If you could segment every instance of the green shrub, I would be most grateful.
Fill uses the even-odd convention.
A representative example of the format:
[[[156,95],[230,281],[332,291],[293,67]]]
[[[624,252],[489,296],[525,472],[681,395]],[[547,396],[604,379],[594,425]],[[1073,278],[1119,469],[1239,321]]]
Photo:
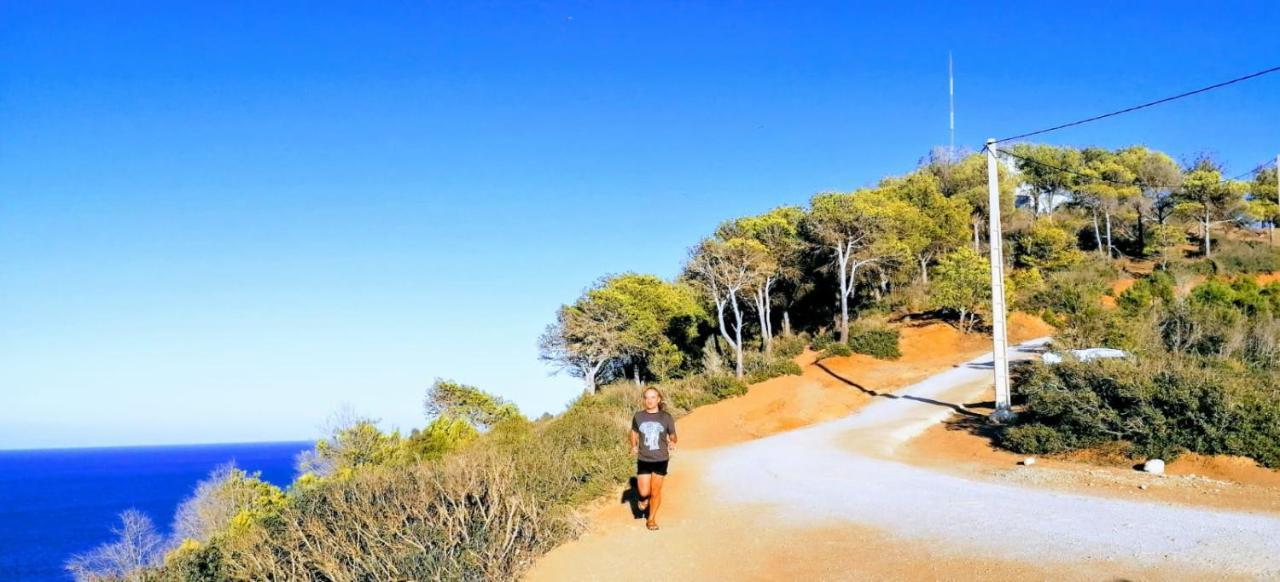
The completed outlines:
[[[723,374],[700,374],[677,381],[663,384],[661,388],[668,402],[676,412],[684,413],[700,406],[711,404],[723,399],[747,393],[747,385],[732,375]]]
[[[1280,281],[1273,281],[1260,289],[1259,294],[1269,305],[1270,312],[1280,317]]]
[[[830,333],[819,333],[815,335],[810,343],[811,347],[816,351],[823,351],[833,344],[839,343],[834,334]]]
[[[165,556],[164,569],[146,579],[158,582],[221,582],[228,579],[228,574],[225,570],[223,553],[216,540],[202,544],[192,540],[186,540]]]
[[[788,375],[801,375],[802,371],[801,367],[793,361],[789,359],[775,359],[747,373],[745,379],[747,384],[755,384],[776,377]]]
[[[898,329],[887,328],[871,328],[851,330],[849,348],[854,352],[869,355],[879,359],[894,360],[902,356],[899,347],[900,334]]]
[[[1157,270],[1136,282],[1117,297],[1117,306],[1129,316],[1133,316],[1145,312],[1158,301],[1168,305],[1174,302],[1176,283],[1173,276],[1166,270]]]
[[[448,457],[442,462],[403,467],[362,466],[345,478],[324,480],[296,493],[276,524],[252,524],[218,541],[224,553],[220,573],[233,580],[370,580],[393,579],[503,580],[515,578],[531,560],[569,537],[576,530],[568,512],[541,497],[538,487],[545,483],[556,489],[577,487],[593,479],[592,471],[611,462],[578,462],[576,449],[564,455],[563,444],[540,450],[541,455],[510,455],[494,450],[478,450]],[[624,475],[631,462],[625,448],[613,454],[613,463]],[[370,544],[372,532],[376,532],[376,552]],[[614,426],[612,440],[621,442]]]
[[[932,302],[930,290],[930,286],[924,284],[917,279],[908,284],[894,287],[892,291],[879,302],[886,308],[886,313],[899,314],[908,314],[924,312],[932,308]]]
[[[638,402],[633,401],[632,405],[620,414],[616,411],[575,411],[564,414],[540,430],[531,430],[518,446],[499,451],[497,458],[512,458],[518,471],[520,487],[542,503],[572,506],[595,498],[626,478],[632,468],[625,438],[627,428]]]
[[[1177,283],[1174,275],[1167,270],[1162,269],[1154,271],[1147,277],[1143,281],[1151,287],[1153,294],[1168,303],[1173,301]]]
[[[1244,373],[1228,364],[1216,365],[1174,355],[1141,362],[1122,360],[1062,363],[1052,366],[1034,365],[1017,385],[1017,393],[1026,398],[1026,410],[1020,415],[1015,426],[1004,429],[999,438],[1001,445],[1022,453],[1049,453],[1096,446],[1120,440],[1132,445],[1133,454],[1172,460],[1185,451],[1249,456],[1268,466],[1280,466],[1280,406],[1276,405],[1274,378],[1268,382],[1269,375]]]
[[[1054,313],[1069,320],[1074,316],[1085,314],[1099,306],[1100,298],[1108,287],[1105,281],[1055,274],[1046,283],[1044,287],[1029,296],[1024,307],[1032,311],[1046,311]]]
[[[1280,251],[1266,244],[1250,243],[1232,243],[1221,245],[1212,257],[1212,261],[1219,273],[1254,273],[1280,271]]]
[[[1153,304],[1154,300],[1154,296],[1149,285],[1144,285],[1141,280],[1123,292],[1117,297],[1117,306],[1128,314],[1136,314],[1144,311],[1150,308]]]
[[[570,410],[582,408],[581,409],[609,412],[610,411],[625,415],[626,411],[634,411],[641,398],[641,388],[629,380],[619,380],[609,384],[600,386],[595,394],[585,394],[581,396],[570,405]]]
[[[808,338],[802,334],[798,335],[780,336],[773,339],[773,350],[776,357],[783,358],[793,358],[803,353],[809,342]]]
[[[1200,259],[1193,259],[1188,258],[1170,261],[1167,270],[1176,275],[1187,276],[1210,276],[1217,273],[1218,267],[1216,263]]]
[[[704,390],[713,395],[718,399],[723,399],[735,396],[743,395],[747,393],[747,385],[735,377],[730,375],[717,375],[715,376],[705,376],[699,377],[697,381],[704,387]]]
[[[1216,280],[1209,280],[1192,289],[1190,300],[1194,303],[1207,306],[1230,307],[1235,301],[1235,292],[1229,284]]]
[[[1039,268],[1032,267],[1023,269],[1014,269],[1007,277],[1006,293],[1010,296],[1010,300],[1014,305],[1022,306],[1036,293],[1044,289],[1046,282]]]
[[[1035,423],[1011,427],[1000,434],[1000,445],[1015,452],[1026,454],[1050,454],[1064,452],[1075,448],[1074,443],[1068,443],[1064,433],[1043,424]]]
[[[708,391],[697,389],[692,389],[683,382],[668,384],[663,387],[664,394],[673,412],[686,413],[698,407],[715,403],[721,399]]]
[[[851,355],[854,353],[852,348],[847,344],[836,342],[831,342],[821,351],[819,360],[834,357],[846,357]]]
[[[1069,268],[1081,262],[1085,256],[1076,247],[1071,235],[1066,231],[1046,221],[1037,221],[1026,230],[1013,234],[1013,257],[1015,265],[1019,267],[1033,267],[1045,271],[1051,271]]]

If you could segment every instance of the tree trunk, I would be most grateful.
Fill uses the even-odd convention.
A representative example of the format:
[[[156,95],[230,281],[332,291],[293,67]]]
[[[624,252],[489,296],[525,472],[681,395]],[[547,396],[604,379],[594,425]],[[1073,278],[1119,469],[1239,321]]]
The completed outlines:
[[[1204,239],[1204,253],[1206,258],[1210,257],[1211,251],[1211,235],[1210,231],[1211,227],[1210,216],[1207,204],[1206,206],[1202,231]]]
[[[1146,253],[1145,240],[1145,227],[1141,204],[1139,203],[1134,205],[1137,212],[1138,257],[1145,257]]]
[[[980,245],[979,226],[979,222],[975,221],[973,224],[973,246],[975,252],[981,252]]]
[[[1109,210],[1105,212],[1106,241],[1107,245],[1107,252],[1108,258],[1113,258],[1114,254],[1113,253],[1114,249],[1112,235],[1111,215]]]
[[[793,335],[792,330],[789,314],[789,310],[784,310],[782,320],[783,334],[789,337]]]
[[[849,327],[848,316],[848,298],[849,294],[850,276],[847,270],[849,258],[842,243],[837,249],[839,274],[840,296],[840,341],[847,344]]]
[[[772,283],[772,278],[767,278],[763,284],[755,290],[755,301],[761,332],[762,349],[767,355],[772,355],[772,339],[769,308],[769,289]]]
[[[923,256],[919,258],[921,278],[923,284],[927,285],[929,281],[928,280],[928,271],[927,266],[928,258]]]
[[[772,343],[772,340],[775,336],[772,320],[772,309],[771,302],[766,298],[765,308],[766,312],[765,322],[767,327],[767,335],[770,339],[770,348]]]
[[[740,309],[738,303],[736,293],[731,292],[730,295],[735,318],[735,332],[736,340],[733,344],[736,354],[736,378],[741,379],[744,375],[743,357],[742,334],[742,318]]]
[[[1092,221],[1095,238],[1095,242],[1098,247],[1099,254],[1103,253],[1103,243],[1100,232],[1097,212],[1095,208],[1092,212]]]
[[[584,372],[584,380],[587,386],[586,391],[589,394],[595,394],[598,390],[597,378],[601,369],[608,360],[602,360]]]
[[[848,312],[848,298],[846,293],[844,290],[845,285],[842,281],[841,299],[840,297],[840,341],[847,344],[849,331]]]

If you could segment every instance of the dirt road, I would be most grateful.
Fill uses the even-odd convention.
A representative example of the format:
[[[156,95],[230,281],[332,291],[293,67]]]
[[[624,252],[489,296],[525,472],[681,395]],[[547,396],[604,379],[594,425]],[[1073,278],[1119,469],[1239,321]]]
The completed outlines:
[[[528,576],[530,580],[753,579],[804,577],[823,579],[1087,579],[1140,578],[1179,579],[1280,577],[1280,520],[1273,515],[1241,513],[1108,498],[989,482],[944,474],[894,460],[896,447],[954,412],[952,403],[969,402],[990,386],[989,354],[886,396],[843,418],[735,445],[683,454],[675,460],[662,531],[648,532],[623,505],[612,503],[598,509],[589,535],[555,550],[538,562]],[[1019,349],[1019,357],[1032,357],[1032,349]]]

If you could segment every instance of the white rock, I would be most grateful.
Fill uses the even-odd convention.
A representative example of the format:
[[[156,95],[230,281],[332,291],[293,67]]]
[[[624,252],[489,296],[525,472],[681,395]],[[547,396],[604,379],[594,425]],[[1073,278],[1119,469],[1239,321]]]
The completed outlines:
[[[1161,475],[1164,474],[1165,468],[1165,462],[1160,459],[1150,459],[1144,463],[1143,468],[1145,472],[1157,475]]]
[[[1033,465],[1037,462],[1035,457],[1026,457],[1021,462],[1022,465],[1027,466]]]

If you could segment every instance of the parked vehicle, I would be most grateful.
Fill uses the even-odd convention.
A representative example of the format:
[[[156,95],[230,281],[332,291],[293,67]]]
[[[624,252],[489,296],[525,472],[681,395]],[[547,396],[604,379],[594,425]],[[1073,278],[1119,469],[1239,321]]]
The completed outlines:
[[[1065,356],[1069,356],[1082,361],[1089,361],[1097,359],[1105,359],[1128,358],[1133,357],[1129,353],[1122,350],[1110,348],[1090,348],[1086,349],[1079,349],[1069,350],[1064,353],[1052,352],[1046,352],[1042,357],[1042,361],[1046,364],[1056,364],[1062,362]]]

